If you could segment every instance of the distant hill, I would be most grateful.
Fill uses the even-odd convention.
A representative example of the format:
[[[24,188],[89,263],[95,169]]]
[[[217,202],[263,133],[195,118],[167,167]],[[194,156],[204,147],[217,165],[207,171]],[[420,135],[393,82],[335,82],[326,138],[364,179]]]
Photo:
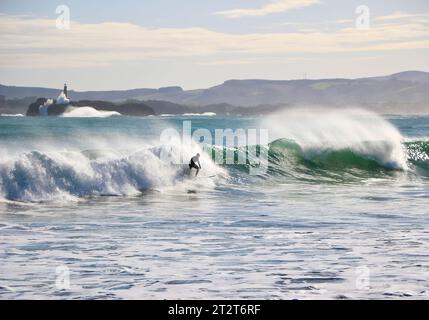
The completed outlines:
[[[397,80],[414,82],[421,83],[429,83],[429,73],[425,72],[417,71],[406,71],[404,72],[396,73],[389,76],[381,77],[375,77],[371,79],[380,80]]]
[[[282,105],[294,106],[307,105],[325,105],[337,107],[358,106],[369,108],[382,112],[414,112],[429,113],[429,73],[418,71],[406,71],[386,76],[352,79],[287,80],[229,80],[220,85],[206,89],[192,90],[186,91],[179,87],[171,87],[156,89],[138,89],[119,91],[99,91],[77,92],[69,89],[69,95],[74,101],[81,100],[98,100],[116,102],[121,102],[132,99],[142,101],[154,110],[156,114],[169,113],[184,113],[198,106],[202,113],[206,111],[228,113],[228,108],[235,109],[234,113],[238,112],[236,107],[254,107],[263,106],[268,109]],[[0,85],[0,94],[6,99],[22,99],[26,97],[56,97],[61,90],[57,89],[16,87]]]
[[[68,91],[68,95],[75,100],[92,100],[117,101],[124,101],[130,99],[135,99],[156,94],[167,95],[172,93],[183,92],[183,89],[179,87],[165,87],[167,88],[153,89],[141,89],[105,91],[93,91],[79,92],[71,90]],[[19,99],[27,97],[56,97],[62,89],[43,88],[35,87],[28,87],[8,86],[0,85],[0,95],[2,95],[8,99]]]

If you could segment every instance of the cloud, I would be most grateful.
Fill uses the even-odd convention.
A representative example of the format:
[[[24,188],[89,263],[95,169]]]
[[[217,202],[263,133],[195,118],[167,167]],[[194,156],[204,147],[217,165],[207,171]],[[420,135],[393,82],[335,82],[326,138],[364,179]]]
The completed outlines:
[[[423,18],[427,18],[429,17],[429,13],[421,13],[415,14],[399,12],[395,12],[395,13],[389,15],[379,16],[374,19],[376,21],[396,21],[402,19],[406,19]]]
[[[287,64],[299,62],[304,61],[311,61],[314,59],[302,57],[290,57],[286,58],[282,57],[271,57],[267,58],[263,57],[247,57],[249,58],[233,59],[224,59],[207,61],[197,62],[197,64],[202,65],[211,66],[216,65],[214,66],[221,65],[245,65],[266,64]]]
[[[278,0],[258,8],[248,9],[236,9],[216,12],[213,14],[223,16],[227,18],[238,18],[252,16],[263,16],[271,14],[284,12],[303,7],[305,7],[320,3],[320,0]]]
[[[145,61],[177,61],[184,59],[212,62],[229,63],[246,59],[255,63],[259,61],[273,61],[280,56],[285,60],[293,56],[313,55],[337,53],[377,52],[389,50],[402,50],[429,49],[429,24],[415,22],[411,19],[380,24],[374,23],[369,30],[360,30],[350,27],[328,32],[313,28],[288,32],[268,32],[241,34],[218,32],[202,28],[160,28],[152,29],[128,23],[116,23],[112,22],[95,24],[72,22],[70,30],[59,30],[55,28],[55,20],[45,19],[35,19],[0,14],[0,68],[45,68],[104,67],[120,63],[131,63]]]

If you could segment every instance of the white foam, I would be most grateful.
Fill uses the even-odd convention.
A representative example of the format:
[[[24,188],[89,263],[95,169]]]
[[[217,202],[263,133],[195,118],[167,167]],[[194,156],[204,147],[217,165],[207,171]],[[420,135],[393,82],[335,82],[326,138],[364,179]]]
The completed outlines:
[[[102,118],[116,116],[121,116],[120,112],[112,111],[96,110],[95,108],[87,106],[83,107],[71,107],[66,110],[66,112],[61,115],[61,117],[65,117],[86,118]]]
[[[199,179],[199,181],[189,181],[189,172],[187,163],[182,163],[181,159],[187,159],[197,152],[201,152],[204,174],[218,176],[225,172],[213,162],[208,155],[204,154],[198,144],[188,148],[183,148],[179,145],[172,144],[149,147],[128,154],[109,152],[99,152],[100,156],[93,158],[85,156],[81,151],[45,151],[41,152],[33,151],[2,157],[0,161],[0,198],[13,201],[33,202],[46,201],[75,201],[81,197],[109,195],[124,196],[131,196],[139,193],[143,190],[151,189],[164,190],[188,183],[209,187],[213,187],[213,182],[209,179]]]
[[[216,116],[216,113],[212,112],[206,112],[202,113],[184,113],[183,116]]]
[[[316,107],[312,108],[289,109],[272,115],[263,121],[263,127],[269,129],[270,141],[282,138],[293,140],[300,145],[304,152],[308,151],[345,150],[351,150],[375,160],[384,166],[396,169],[407,169],[406,156],[402,144],[403,139],[399,131],[391,124],[380,116],[369,111],[351,108],[341,110],[329,108]]]
[[[39,106],[39,114],[42,116],[48,116],[48,110],[49,106],[50,106],[55,102],[52,99],[48,99],[43,105]]]
[[[24,115],[22,114],[1,114],[0,116],[3,117],[24,117]]]
[[[48,116],[48,110],[51,105],[54,104],[54,100],[52,99],[48,99],[43,105],[39,106],[39,114],[42,116]],[[55,101],[55,104],[60,105],[66,105],[70,103],[70,99],[68,99],[64,93],[62,91]]]
[[[64,93],[65,92],[61,92],[56,101],[56,104],[61,105],[65,104],[69,104],[70,103],[70,99],[68,99]]]

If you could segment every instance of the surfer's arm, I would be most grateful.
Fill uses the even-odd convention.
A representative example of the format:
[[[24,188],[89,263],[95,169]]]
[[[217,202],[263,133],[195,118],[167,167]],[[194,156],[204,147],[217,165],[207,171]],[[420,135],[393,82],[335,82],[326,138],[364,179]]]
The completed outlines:
[[[198,161],[198,165],[200,169],[202,169],[199,159]]]

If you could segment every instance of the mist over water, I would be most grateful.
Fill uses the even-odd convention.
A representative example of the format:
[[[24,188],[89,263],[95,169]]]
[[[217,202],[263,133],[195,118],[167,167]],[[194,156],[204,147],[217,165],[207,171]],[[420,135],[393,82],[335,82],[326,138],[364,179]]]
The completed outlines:
[[[367,298],[400,297],[427,298],[428,226],[427,208],[429,203],[429,117],[383,117],[361,110],[309,110],[293,110],[264,119],[206,116],[190,117],[0,118],[0,260],[0,297],[5,298],[236,298]],[[268,150],[269,169],[260,176],[249,176],[248,165],[214,163],[209,149],[195,143],[187,147],[174,140],[160,144],[160,133],[168,127],[180,131],[184,120],[192,120],[192,131],[205,127],[213,134],[215,129],[268,128],[270,139]],[[57,266],[67,266],[70,270],[71,290],[59,290],[55,284]],[[200,179],[189,179],[186,160],[198,152],[202,154]],[[370,272],[370,288],[356,287],[357,277],[366,267]]]
[[[198,152],[202,154],[202,159],[205,163],[205,175],[214,176],[227,174],[222,168],[215,165],[209,155],[205,154],[200,146],[194,143],[188,146],[176,141],[166,144],[161,144],[155,137],[141,138],[121,132],[109,132],[106,137],[101,134],[93,135],[84,129],[77,128],[71,132],[77,136],[68,137],[61,132],[58,141],[50,135],[46,137],[45,141],[40,141],[19,147],[14,150],[14,144],[4,144],[5,149],[13,149],[11,152],[5,151],[0,162],[0,199],[12,201],[34,202],[65,201],[75,201],[81,198],[96,196],[133,196],[149,190],[156,190],[160,191],[181,184],[189,184],[189,172],[187,162],[183,163],[182,158],[189,159]],[[198,185],[212,185],[212,180],[199,180]],[[78,119],[73,119],[73,125],[78,123]]]
[[[263,121],[263,126],[270,128],[271,139],[285,139],[293,141],[299,145],[307,157],[333,151],[348,150],[376,161],[387,168],[398,169],[407,169],[407,156],[402,144],[403,138],[397,128],[377,114],[361,109],[342,109],[318,108],[302,108],[289,110],[270,116]]]
[[[118,116],[122,115],[118,112],[114,111],[109,111],[97,110],[91,107],[87,106],[88,107],[80,107],[76,108],[72,107],[69,107],[63,115],[62,113],[62,117],[75,118],[102,118],[107,117]]]

